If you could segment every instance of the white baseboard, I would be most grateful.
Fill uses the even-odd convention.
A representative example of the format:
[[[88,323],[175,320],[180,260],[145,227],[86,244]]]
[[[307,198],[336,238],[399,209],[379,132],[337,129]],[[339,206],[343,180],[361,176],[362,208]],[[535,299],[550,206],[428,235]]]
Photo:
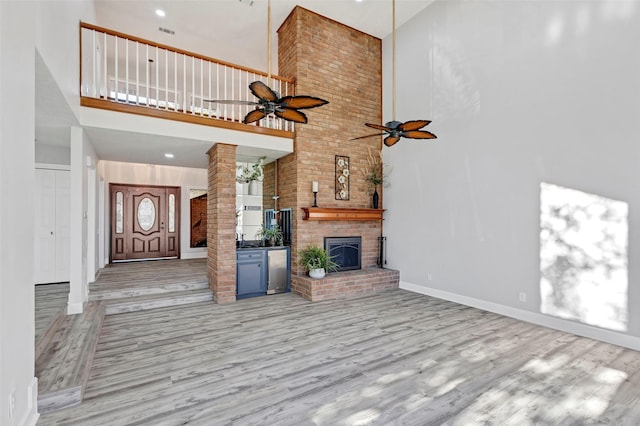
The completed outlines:
[[[400,288],[417,293],[427,295],[487,311],[573,334],[598,340],[635,350],[640,350],[640,338],[626,334],[587,325],[542,314],[482,300],[440,290],[401,281]]]
[[[17,424],[27,426],[35,426],[38,420],[40,415],[37,411],[37,404],[38,384],[37,377],[33,377],[27,389],[27,412],[25,412],[21,419]]]
[[[83,310],[84,303],[80,302],[68,302],[67,310],[67,314],[69,315],[80,314],[84,311]]]
[[[191,252],[184,252],[180,254],[181,259],[192,259],[207,258],[207,251],[205,248],[203,251]]]

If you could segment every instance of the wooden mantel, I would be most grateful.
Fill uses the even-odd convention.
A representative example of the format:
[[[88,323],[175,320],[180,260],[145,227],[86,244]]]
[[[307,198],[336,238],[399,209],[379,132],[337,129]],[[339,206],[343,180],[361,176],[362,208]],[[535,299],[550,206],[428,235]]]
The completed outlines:
[[[382,220],[384,209],[360,208],[330,208],[308,207],[301,208],[304,212],[303,220],[343,221],[347,220],[364,221],[371,221]]]

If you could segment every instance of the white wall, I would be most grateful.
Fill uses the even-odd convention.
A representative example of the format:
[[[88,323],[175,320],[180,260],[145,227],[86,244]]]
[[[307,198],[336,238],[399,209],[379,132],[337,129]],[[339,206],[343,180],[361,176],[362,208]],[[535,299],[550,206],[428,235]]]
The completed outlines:
[[[640,274],[640,254],[633,248],[640,239],[639,192],[635,185],[640,154],[636,128],[640,110],[640,56],[636,55],[640,31],[640,3],[619,1],[434,1],[420,15],[397,31],[397,120],[432,119],[428,128],[439,136],[434,142],[404,140],[384,152],[386,162],[391,166],[390,185],[385,191],[385,233],[388,238],[389,267],[400,269],[403,287],[429,293],[633,347],[640,348],[640,286],[635,278]],[[543,181],[628,203],[629,211],[629,315],[626,332],[618,333],[540,314],[540,185]],[[390,39],[385,39],[385,117],[390,118]],[[520,293],[526,293],[526,302],[519,301]]]
[[[110,234],[109,230],[110,220],[109,187],[110,183],[142,185],[177,186],[181,187],[181,194],[180,207],[181,211],[180,232],[180,257],[184,259],[189,258],[206,258],[207,248],[190,248],[190,206],[189,193],[191,189],[208,189],[207,169],[189,168],[107,161],[100,161],[99,168],[105,182],[105,223],[106,227],[105,232],[105,246],[106,261],[108,263]]]
[[[78,64],[79,52],[79,21],[96,22],[93,0],[63,0],[57,1],[41,0],[32,2],[36,5],[36,19],[38,23],[36,27],[36,46],[47,67],[67,101],[69,108],[77,115],[80,108],[79,97],[79,68]]]
[[[0,118],[0,360],[0,425],[34,425],[38,418],[35,400],[37,393],[37,380],[34,376],[34,303],[33,267],[34,255],[34,201],[30,196],[34,191],[34,103],[35,23],[33,17],[33,4],[29,2],[11,2],[1,1],[0,6]],[[15,402],[10,408],[10,398]]]
[[[37,143],[35,146],[35,162],[45,164],[70,165],[70,150],[68,147],[64,147]]]

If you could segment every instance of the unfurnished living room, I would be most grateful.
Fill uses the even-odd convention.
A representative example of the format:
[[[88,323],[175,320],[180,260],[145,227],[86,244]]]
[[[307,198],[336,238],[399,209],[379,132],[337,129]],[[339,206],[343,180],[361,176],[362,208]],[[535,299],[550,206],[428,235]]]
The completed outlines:
[[[640,59],[634,54],[640,34],[640,0],[121,0],[1,0],[0,11],[0,425],[635,425],[640,423],[640,294],[635,283],[638,231],[635,125],[639,111]]]

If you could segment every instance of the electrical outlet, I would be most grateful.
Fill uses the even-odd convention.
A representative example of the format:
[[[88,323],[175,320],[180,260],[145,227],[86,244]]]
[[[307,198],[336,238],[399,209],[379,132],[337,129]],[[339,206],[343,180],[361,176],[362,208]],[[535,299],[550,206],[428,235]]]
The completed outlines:
[[[428,281],[432,281],[432,274],[430,273],[427,274],[427,279]]]
[[[525,292],[520,292],[519,295],[519,301],[524,303],[525,301],[526,303],[527,296]]]
[[[8,416],[10,420],[13,416],[13,415],[15,408],[15,390],[11,392],[9,396],[9,405]]]

